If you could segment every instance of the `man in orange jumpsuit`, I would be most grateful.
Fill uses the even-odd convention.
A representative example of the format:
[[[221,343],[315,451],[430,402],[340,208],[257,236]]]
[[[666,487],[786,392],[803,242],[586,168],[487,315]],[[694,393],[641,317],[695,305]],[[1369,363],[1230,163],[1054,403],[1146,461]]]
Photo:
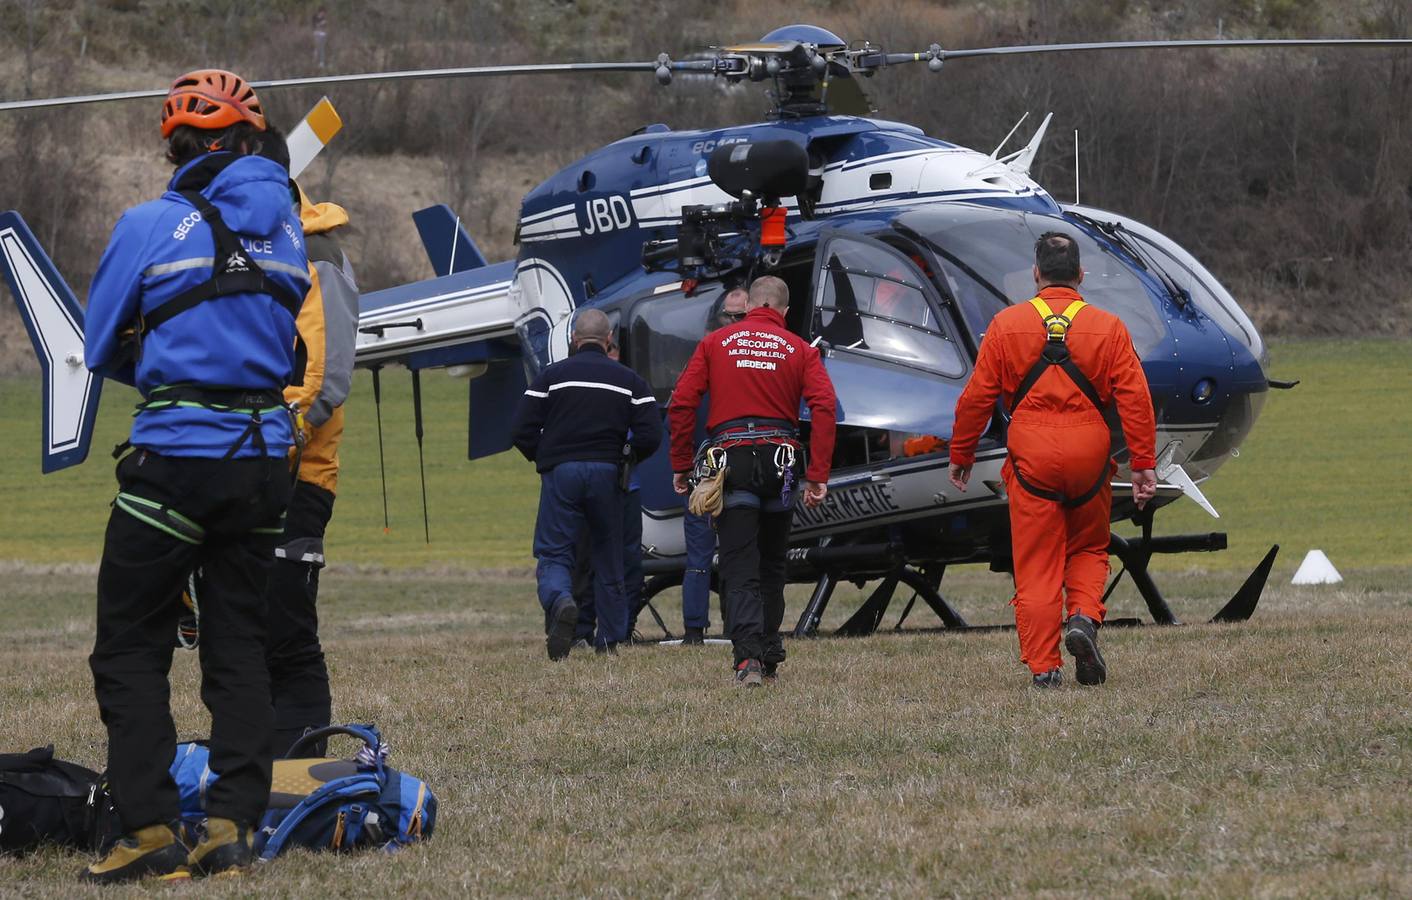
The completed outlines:
[[[1011,412],[1007,457],[1003,470],[1009,504],[1016,591],[1014,602],[1021,653],[1037,687],[1059,687],[1061,680],[1060,633],[1075,662],[1079,684],[1101,684],[1106,678],[1106,666],[1096,641],[1105,610],[1101,598],[1109,566],[1113,420],[1119,420],[1130,453],[1133,498],[1140,509],[1155,495],[1155,421],[1149,387],[1127,329],[1116,316],[1083,303],[1077,289],[1083,279],[1077,243],[1063,233],[1048,232],[1037,241],[1034,275],[1039,295],[1030,302],[1009,307],[996,315],[982,341],[975,370],[957,405],[951,448],[950,480],[964,492],[979,440],[1000,397]]]

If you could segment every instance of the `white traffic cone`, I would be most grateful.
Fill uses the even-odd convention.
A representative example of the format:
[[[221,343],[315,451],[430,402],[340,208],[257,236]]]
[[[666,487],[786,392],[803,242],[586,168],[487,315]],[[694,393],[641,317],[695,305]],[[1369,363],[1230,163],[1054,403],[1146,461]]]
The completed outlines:
[[[1337,570],[1322,550],[1315,549],[1309,551],[1296,572],[1291,583],[1295,585],[1307,585],[1340,583],[1343,579]]]

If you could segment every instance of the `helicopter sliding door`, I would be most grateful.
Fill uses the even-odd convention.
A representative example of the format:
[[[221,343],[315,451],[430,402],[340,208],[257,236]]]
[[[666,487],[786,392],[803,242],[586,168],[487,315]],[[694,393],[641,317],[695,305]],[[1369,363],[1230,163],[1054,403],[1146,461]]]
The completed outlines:
[[[955,398],[971,367],[935,292],[914,261],[896,249],[881,242],[853,234],[827,233],[817,252],[813,316],[808,337],[817,342],[833,380],[840,403],[840,421],[851,427],[949,435]],[[942,403],[943,395],[950,398],[950,405]]]
[[[825,231],[816,254],[814,292],[808,336],[820,350],[837,394],[839,431],[834,463],[832,502],[817,510],[797,510],[795,524],[801,535],[934,514],[938,487],[946,468],[945,446],[925,438],[950,438],[955,405],[970,370],[970,361],[956,337],[958,332],[933,285],[911,257],[886,243],[852,233]]]

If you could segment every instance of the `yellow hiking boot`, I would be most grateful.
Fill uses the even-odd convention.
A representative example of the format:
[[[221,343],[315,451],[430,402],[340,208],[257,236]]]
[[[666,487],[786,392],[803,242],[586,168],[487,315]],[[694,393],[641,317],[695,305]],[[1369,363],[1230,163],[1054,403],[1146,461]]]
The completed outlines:
[[[197,845],[190,853],[188,864],[192,873],[199,876],[224,875],[237,875],[250,866],[253,860],[252,838],[249,827],[224,818],[207,818],[201,828],[201,836]]]
[[[84,869],[80,874],[80,881],[99,884],[112,884],[150,877],[165,880],[189,879],[190,874],[187,864],[188,851],[168,825],[159,824],[146,827],[120,839],[102,859]]]

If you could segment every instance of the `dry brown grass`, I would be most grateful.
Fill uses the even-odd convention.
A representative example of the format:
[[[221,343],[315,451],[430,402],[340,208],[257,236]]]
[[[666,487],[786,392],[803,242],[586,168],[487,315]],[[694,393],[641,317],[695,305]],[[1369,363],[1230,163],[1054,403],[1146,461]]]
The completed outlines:
[[[904,895],[1345,896],[1412,892],[1412,801],[1406,791],[1412,754],[1406,572],[1351,573],[1346,591],[1274,588],[1251,624],[1109,631],[1104,639],[1114,676],[1104,689],[1029,690],[1009,633],[946,637],[915,635],[794,643],[782,684],[752,693],[730,687],[725,649],[632,648],[616,659],[574,658],[559,666],[545,662],[530,583],[504,574],[372,576],[334,570],[322,600],[339,719],[377,722],[393,742],[393,763],[428,779],[442,803],[433,841],[396,857],[295,854],[238,883],[209,887],[212,894],[311,895]],[[97,765],[103,746],[84,661],[91,634],[91,577],[46,573],[7,569],[8,652],[0,660],[0,730],[7,750],[53,741],[62,755]],[[6,894],[71,896],[80,855],[49,852],[0,864]],[[995,577],[961,572],[951,588],[973,621],[1004,619]],[[1177,576],[1167,585],[1192,620],[1217,607],[1229,577]],[[176,668],[177,721],[184,736],[204,733],[191,655],[180,654]],[[840,595],[833,621],[849,611]],[[1135,611],[1129,596],[1114,611]]]

